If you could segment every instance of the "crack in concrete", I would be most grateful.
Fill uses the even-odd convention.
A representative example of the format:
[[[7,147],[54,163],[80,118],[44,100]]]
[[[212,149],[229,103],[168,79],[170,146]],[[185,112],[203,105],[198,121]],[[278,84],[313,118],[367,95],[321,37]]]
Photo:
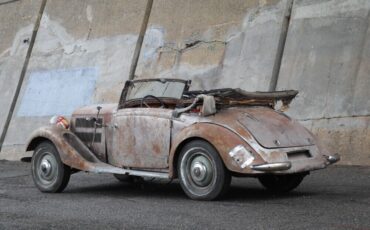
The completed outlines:
[[[20,1],[21,0],[7,0],[9,1],[1,2],[0,1],[0,5],[3,5],[12,3]]]
[[[370,117],[370,114],[366,115],[357,115],[341,116],[326,117],[316,118],[312,118],[302,119],[298,119],[298,121],[305,121],[322,120],[338,119],[345,118],[366,118]]]
[[[185,51],[199,47],[201,44],[205,44],[220,43],[226,46],[230,41],[213,40],[207,41],[200,40],[196,40],[188,43],[185,43],[185,47],[181,48],[175,48],[170,46],[164,45],[165,46],[160,46],[156,49],[156,53],[157,51],[162,52],[173,52],[182,53]],[[168,49],[171,51],[166,51],[163,49]]]

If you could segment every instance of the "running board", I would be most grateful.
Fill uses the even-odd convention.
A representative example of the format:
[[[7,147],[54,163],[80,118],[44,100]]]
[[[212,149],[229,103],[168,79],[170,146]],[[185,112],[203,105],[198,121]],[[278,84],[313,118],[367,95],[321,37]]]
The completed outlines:
[[[87,170],[88,172],[99,173],[106,173],[119,174],[135,176],[149,177],[158,178],[169,179],[169,173],[157,172],[153,172],[136,170],[124,169],[116,167],[103,163],[92,163],[92,165],[91,169]]]

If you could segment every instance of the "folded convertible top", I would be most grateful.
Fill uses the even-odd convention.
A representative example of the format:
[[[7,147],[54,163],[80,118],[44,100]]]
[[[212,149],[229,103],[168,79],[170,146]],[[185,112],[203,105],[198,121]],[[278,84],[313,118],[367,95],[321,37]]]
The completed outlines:
[[[238,105],[257,105],[274,107],[278,101],[281,101],[284,108],[288,106],[298,93],[298,91],[294,90],[279,91],[269,92],[248,92],[244,90],[238,88],[234,89],[230,88],[223,88],[221,89],[204,90],[194,91],[188,91],[183,93],[183,99],[193,98],[200,94],[211,95],[215,97],[217,107],[233,106]]]

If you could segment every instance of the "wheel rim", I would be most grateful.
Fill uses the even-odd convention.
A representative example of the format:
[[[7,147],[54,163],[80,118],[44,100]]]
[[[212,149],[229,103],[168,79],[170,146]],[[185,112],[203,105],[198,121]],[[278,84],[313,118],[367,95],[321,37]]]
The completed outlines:
[[[49,185],[52,184],[56,181],[58,173],[58,167],[57,162],[55,158],[52,153],[48,152],[44,152],[37,162],[36,167],[36,176],[41,184],[45,185]]]
[[[185,154],[183,158],[184,159],[181,165],[181,173],[184,179],[184,182],[189,189],[190,187],[190,192],[198,194],[205,194],[209,192],[209,188],[213,186],[215,183],[216,172],[215,167],[213,162],[207,154],[205,149],[201,148],[193,148],[188,150]]]

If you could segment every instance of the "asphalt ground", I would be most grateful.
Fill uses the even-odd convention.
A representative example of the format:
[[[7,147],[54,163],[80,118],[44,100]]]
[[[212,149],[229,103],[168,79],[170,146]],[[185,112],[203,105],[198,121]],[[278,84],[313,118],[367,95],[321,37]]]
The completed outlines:
[[[39,192],[34,185],[30,173],[30,167],[29,163],[0,161],[0,229],[370,229],[370,167],[332,166],[326,169],[313,172],[305,178],[300,187],[287,195],[281,196],[274,195],[267,193],[255,178],[233,178],[230,190],[222,200],[205,202],[189,200],[182,191],[177,181],[172,182],[155,180],[132,184],[119,182],[111,175],[107,174],[95,175],[96,174],[78,173],[73,175],[65,191],[58,194],[47,194]]]

